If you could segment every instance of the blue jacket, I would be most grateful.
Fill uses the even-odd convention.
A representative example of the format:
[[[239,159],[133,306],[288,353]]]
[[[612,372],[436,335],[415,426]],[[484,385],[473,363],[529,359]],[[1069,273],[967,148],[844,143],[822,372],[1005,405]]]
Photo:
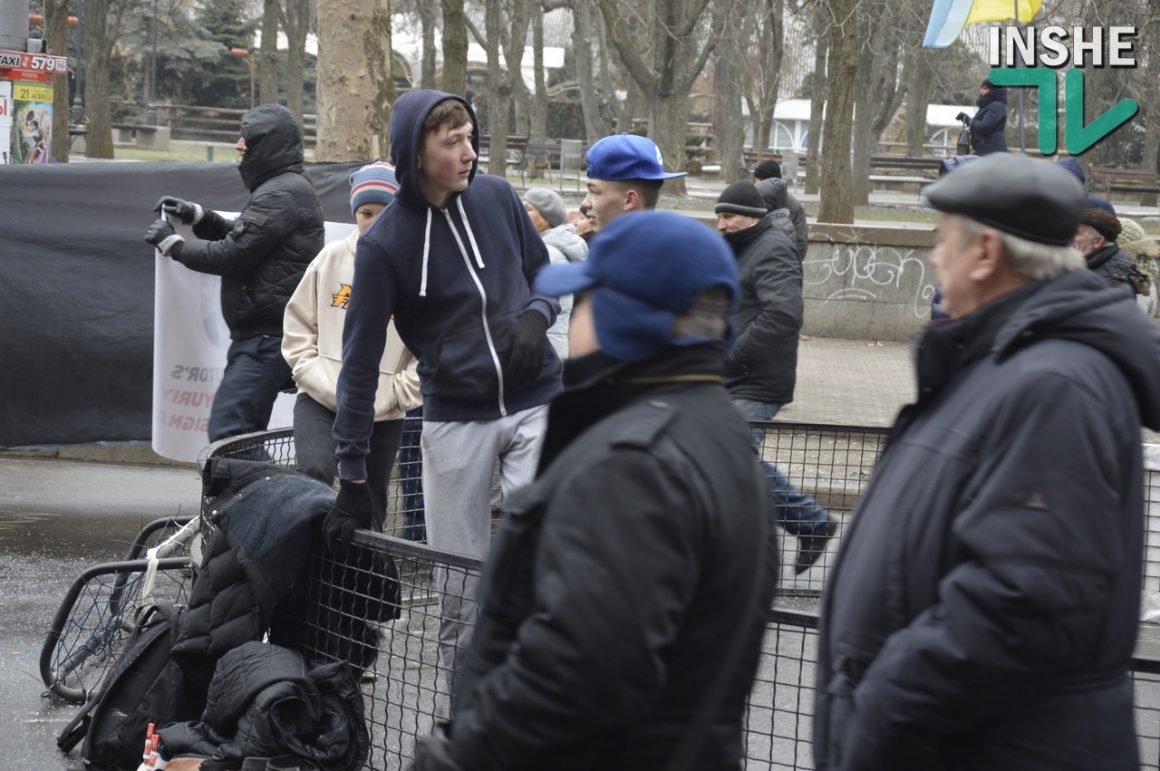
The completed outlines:
[[[996,152],[1004,152],[1008,150],[1005,134],[1008,113],[1007,108],[1007,88],[996,88],[977,98],[978,110],[970,124],[971,143],[976,155],[982,156]]]
[[[365,461],[373,419],[373,402],[388,320],[393,316],[401,338],[417,358],[426,421],[490,420],[546,403],[560,390],[560,362],[545,339],[545,355],[540,374],[528,383],[514,384],[504,375],[501,354],[515,321],[527,310],[544,314],[550,326],[560,306],[552,299],[533,295],[530,288],[537,272],[549,262],[548,253],[513,188],[501,178],[477,174],[474,163],[467,190],[453,195],[444,209],[431,205],[420,192],[418,162],[424,119],[439,102],[452,98],[461,101],[472,115],[474,147],[478,148],[478,125],[469,105],[459,97],[433,90],[404,93],[396,102],[391,118],[392,158],[400,187],[395,201],[357,242],[354,283],[344,328],[343,363],[337,386],[337,412],[333,430],[341,479],[365,478]]]

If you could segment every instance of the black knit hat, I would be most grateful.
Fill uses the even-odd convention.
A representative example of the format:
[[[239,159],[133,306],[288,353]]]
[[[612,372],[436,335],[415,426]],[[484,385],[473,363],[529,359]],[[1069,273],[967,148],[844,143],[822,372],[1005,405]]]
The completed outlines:
[[[725,212],[760,218],[765,216],[768,212],[765,201],[755,185],[751,181],[743,180],[729,185],[721,194],[717,201],[714,211],[719,214]]]
[[[782,178],[782,171],[779,163],[773,159],[767,159],[758,164],[754,171],[755,180],[759,181],[774,178]]]

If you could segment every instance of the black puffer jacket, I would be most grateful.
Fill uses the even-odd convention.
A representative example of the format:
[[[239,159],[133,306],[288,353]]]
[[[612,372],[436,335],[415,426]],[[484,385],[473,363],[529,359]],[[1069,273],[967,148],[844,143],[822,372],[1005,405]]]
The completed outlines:
[[[927,328],[917,355],[919,401],[904,409],[859,504],[826,588],[822,611],[814,724],[816,768],[867,771],[1133,771],[1138,768],[1132,689],[1127,673],[1137,633],[1142,565],[1143,475],[1139,426],[1160,427],[1160,334],[1129,298],[1082,269],[1050,282],[1035,282],[963,318]]]
[[[173,723],[160,729],[161,742],[169,756],[188,753],[206,756],[231,768],[237,768],[245,758],[286,756],[306,760],[331,771],[355,771],[362,768],[369,753],[369,736],[365,721],[363,700],[353,669],[339,661],[309,667],[300,653],[282,647],[250,641],[226,653],[219,662],[209,685],[206,707],[200,721]]]
[[[785,180],[780,178],[771,178],[755,183],[771,213],[784,208],[786,211],[793,230],[791,236],[799,262],[804,260],[808,247],[808,224],[803,205],[789,191]]]
[[[752,227],[725,236],[736,257],[741,291],[738,307],[732,318],[735,338],[726,358],[725,372],[726,386],[731,396],[784,406],[792,401],[796,382],[797,351],[803,315],[802,276],[801,265],[787,236],[773,225],[771,213]]]
[[[971,145],[976,155],[982,156],[996,152],[1005,152],[1008,148],[1005,135],[1005,129],[1008,115],[1007,106],[1008,93],[1006,88],[999,87],[977,97],[976,102],[979,109],[970,122]]]
[[[236,219],[230,221],[209,210],[192,230],[199,240],[190,240],[171,252],[172,256],[191,270],[221,276],[221,308],[233,340],[260,335],[281,336],[285,306],[308,265],[324,245],[324,221],[317,195],[303,172],[302,134],[292,113],[281,105],[261,105],[242,116],[241,131],[247,147],[239,169],[251,197]]]
[[[505,502],[506,517],[481,579],[479,620],[461,668],[453,710],[450,755],[461,768],[476,771],[588,770],[623,771],[665,768],[719,670],[727,637],[744,634],[744,643],[716,717],[692,768],[701,771],[732,771],[741,768],[741,724],[777,575],[776,535],[764,525],[770,515],[768,489],[753,458],[748,429],[719,384],[720,350],[700,345],[649,360],[613,365],[599,353],[570,362],[569,367],[596,370],[587,382],[553,401],[537,480]],[[758,607],[743,607],[757,574],[760,578]]]

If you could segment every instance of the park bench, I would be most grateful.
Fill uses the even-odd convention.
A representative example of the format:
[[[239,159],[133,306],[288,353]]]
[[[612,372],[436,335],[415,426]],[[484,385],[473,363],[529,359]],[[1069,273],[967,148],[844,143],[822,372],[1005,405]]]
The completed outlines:
[[[869,179],[874,184],[886,184],[917,185],[919,192],[928,184],[937,179],[942,160],[934,157],[877,154],[871,156],[870,162],[871,172]],[[910,172],[904,173],[874,174],[876,170]]]
[[[519,167],[523,165],[528,142],[528,138],[524,136],[508,135],[507,140],[507,164]],[[490,134],[481,134],[479,144],[479,155],[478,162],[480,166],[486,167],[489,161],[490,153]]]
[[[525,149],[520,169],[521,183],[526,183],[525,174],[533,180],[540,176],[551,180],[553,171],[561,169],[561,144],[560,140],[535,139],[529,139]]]
[[[119,144],[132,144],[141,148],[164,150],[168,149],[172,130],[167,126],[162,126],[143,124],[113,123],[112,127],[114,134],[114,141]]]
[[[1155,195],[1160,193],[1160,175],[1153,171],[1142,169],[1091,166],[1088,170],[1093,189],[1106,194],[1117,193],[1134,194],[1142,197],[1146,195]]]

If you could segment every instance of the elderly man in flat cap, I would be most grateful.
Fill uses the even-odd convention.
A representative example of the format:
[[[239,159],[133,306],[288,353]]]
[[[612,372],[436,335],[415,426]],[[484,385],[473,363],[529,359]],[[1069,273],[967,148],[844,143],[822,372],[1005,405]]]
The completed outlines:
[[[1083,192],[1071,174],[1049,162],[1016,155],[995,155],[967,165],[928,188],[929,203],[941,213],[932,260],[950,317],[927,327],[916,349],[918,400],[903,409],[856,512],[827,586],[822,608],[813,747],[818,770],[1126,771],[1139,768],[1128,666],[1136,638],[1142,564],[1143,489],[1140,424],[1160,428],[1160,334],[1129,297],[1089,271],[1072,242],[1086,205]]]

